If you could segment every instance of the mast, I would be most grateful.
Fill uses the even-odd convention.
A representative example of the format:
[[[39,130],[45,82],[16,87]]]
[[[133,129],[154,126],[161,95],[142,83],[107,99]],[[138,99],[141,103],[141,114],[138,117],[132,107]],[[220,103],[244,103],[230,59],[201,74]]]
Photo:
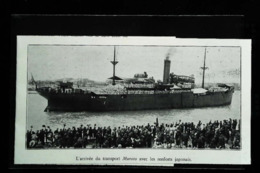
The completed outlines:
[[[204,88],[204,82],[205,74],[205,70],[209,68],[207,67],[205,67],[206,55],[206,46],[205,48],[204,59],[204,63],[203,67],[200,68],[203,69],[203,73],[202,82],[202,88]]]
[[[35,83],[35,87],[37,90],[37,85],[36,81],[35,81],[33,76],[31,72],[31,81],[34,85]]]
[[[113,64],[113,81],[112,85],[115,85],[115,66],[118,62],[118,60],[117,62],[115,58],[116,56],[116,49],[114,45],[114,60],[110,62]]]
[[[32,72],[31,75],[31,81],[34,85],[35,81],[33,77]]]

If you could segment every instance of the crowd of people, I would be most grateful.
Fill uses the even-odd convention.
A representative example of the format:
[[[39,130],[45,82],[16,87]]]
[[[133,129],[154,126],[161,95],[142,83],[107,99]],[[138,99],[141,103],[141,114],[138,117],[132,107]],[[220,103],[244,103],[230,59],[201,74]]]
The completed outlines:
[[[240,120],[232,119],[227,120],[210,122],[204,124],[200,121],[196,124],[192,122],[183,122],[180,120],[175,123],[164,124],[164,123],[159,124],[157,120],[157,123],[138,126],[124,126],[111,128],[110,126],[106,127],[97,127],[96,124],[92,127],[91,125],[67,128],[65,123],[62,128],[54,130],[54,131],[48,126],[43,125],[41,130],[34,131],[32,125],[30,130],[27,130],[26,138],[27,148],[169,148],[183,148],[200,149],[204,148],[213,149],[240,149],[241,145],[240,136]]]

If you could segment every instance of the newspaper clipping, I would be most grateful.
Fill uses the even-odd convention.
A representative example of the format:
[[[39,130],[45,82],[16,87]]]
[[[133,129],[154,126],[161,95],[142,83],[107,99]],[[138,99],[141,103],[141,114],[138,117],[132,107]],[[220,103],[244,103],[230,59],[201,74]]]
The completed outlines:
[[[172,37],[134,37],[40,36],[17,36],[17,66],[15,136],[15,164],[96,165],[170,166],[177,164],[251,164],[250,152],[251,84],[251,40],[231,39],[183,39]]]

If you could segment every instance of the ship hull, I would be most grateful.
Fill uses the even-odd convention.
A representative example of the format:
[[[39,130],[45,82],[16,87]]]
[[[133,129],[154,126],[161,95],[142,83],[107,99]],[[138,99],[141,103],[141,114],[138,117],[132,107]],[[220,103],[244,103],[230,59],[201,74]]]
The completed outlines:
[[[219,92],[209,93],[205,95],[197,95],[190,92],[180,92],[166,93],[144,94],[133,94],[111,95],[85,94],[77,94],[59,93],[37,92],[48,100],[48,104],[45,111],[123,111],[142,110],[165,109],[197,108],[202,107],[222,106],[231,104],[233,92],[233,90],[229,90],[225,92]]]

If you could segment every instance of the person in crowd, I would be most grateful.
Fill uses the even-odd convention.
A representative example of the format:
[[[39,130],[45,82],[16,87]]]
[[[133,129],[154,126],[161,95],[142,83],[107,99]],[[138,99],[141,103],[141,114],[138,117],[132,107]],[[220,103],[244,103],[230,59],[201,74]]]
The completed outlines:
[[[78,127],[67,128],[65,123],[62,128],[58,128],[54,131],[48,126],[42,125],[42,129],[35,132],[31,125],[31,129],[26,131],[26,144],[27,148],[47,148],[51,147],[56,148],[128,148],[176,148],[199,149],[207,148],[212,149],[240,149],[240,121],[229,119],[230,120],[216,121],[210,121],[207,123],[203,123],[200,121],[196,124],[193,122],[182,122],[180,119],[177,123],[161,124],[157,123],[138,126],[122,126],[112,128],[109,126],[99,127],[94,124],[94,128],[90,125],[85,126],[82,124]]]

